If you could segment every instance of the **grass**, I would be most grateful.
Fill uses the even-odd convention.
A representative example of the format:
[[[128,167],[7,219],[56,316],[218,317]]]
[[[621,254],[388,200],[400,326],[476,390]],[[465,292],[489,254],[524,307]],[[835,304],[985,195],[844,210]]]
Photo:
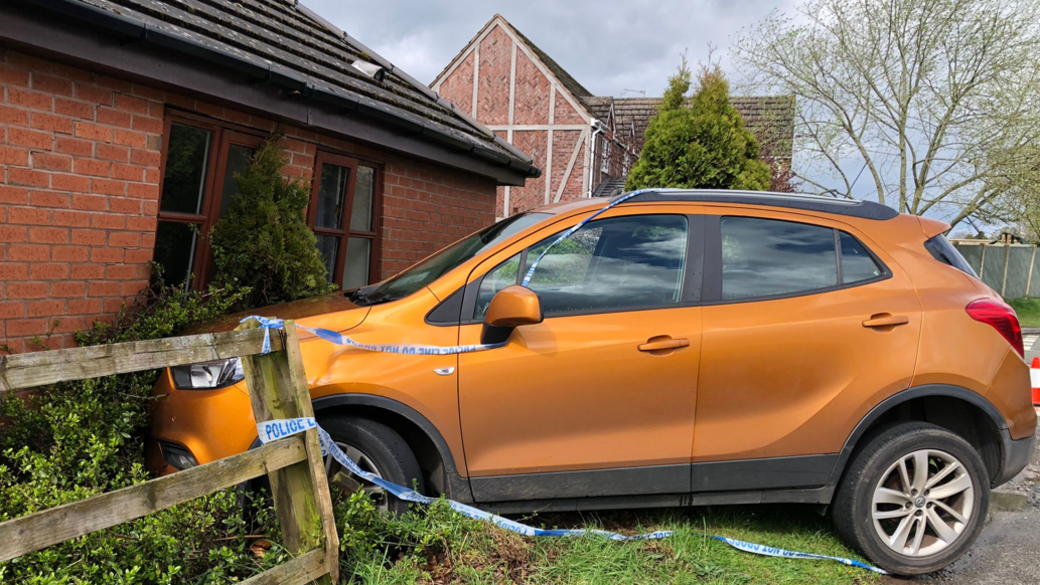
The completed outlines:
[[[430,510],[382,523],[387,530],[375,538],[379,545],[345,549],[343,575],[352,575],[353,582],[368,584],[474,584],[496,583],[608,585],[665,583],[711,585],[780,584],[879,584],[878,575],[831,561],[772,558],[745,553],[702,535],[721,535],[791,550],[860,559],[833,535],[829,522],[806,507],[741,506],[676,510],[624,511],[583,514],[547,514],[524,520],[545,527],[595,527],[633,534],[659,530],[677,530],[679,534],[657,541],[612,542],[599,537],[567,538],[528,538],[454,514],[441,502]],[[368,530],[361,519],[361,531]]]
[[[1007,301],[1014,308],[1023,327],[1040,327],[1040,298],[1021,298]]]

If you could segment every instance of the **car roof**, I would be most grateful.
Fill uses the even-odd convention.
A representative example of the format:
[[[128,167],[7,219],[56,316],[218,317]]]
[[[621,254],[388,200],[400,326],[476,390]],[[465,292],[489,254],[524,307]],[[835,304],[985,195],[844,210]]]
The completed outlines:
[[[652,202],[732,203],[814,211],[874,220],[887,220],[897,217],[900,213],[889,207],[875,202],[819,196],[806,194],[727,190],[673,189],[654,189],[631,199],[633,203]],[[557,214],[572,211],[577,211],[583,208],[600,207],[606,202],[613,202],[626,195],[624,194],[613,198],[593,200],[587,199],[549,206],[540,210]]]

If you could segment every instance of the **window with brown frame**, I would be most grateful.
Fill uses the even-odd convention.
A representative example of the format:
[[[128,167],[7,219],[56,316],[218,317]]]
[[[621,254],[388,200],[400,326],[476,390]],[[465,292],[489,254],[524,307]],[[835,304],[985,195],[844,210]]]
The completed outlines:
[[[170,113],[166,122],[161,193],[154,256],[154,261],[162,267],[166,282],[199,288],[205,286],[214,275],[209,244],[205,236],[217,221],[227,213],[231,200],[237,192],[236,174],[245,170],[264,139],[260,136],[243,133],[200,118]]]
[[[330,281],[346,290],[366,285],[378,279],[377,271],[378,245],[377,230],[380,205],[379,170],[375,165],[343,156],[326,152],[319,152],[316,160],[310,208],[308,213],[309,223],[316,235],[318,247],[325,261]]]
[[[166,122],[163,174],[154,259],[163,269],[165,281],[201,289],[212,279],[214,270],[209,243],[205,236],[226,213],[237,190],[235,175],[244,171],[265,137],[240,131],[203,118],[181,113],[169,113]],[[327,152],[319,152],[316,158],[311,198],[307,215],[309,224],[317,236],[317,245],[326,263],[329,281],[347,290],[378,280],[378,228],[381,188],[380,168],[375,164]]]

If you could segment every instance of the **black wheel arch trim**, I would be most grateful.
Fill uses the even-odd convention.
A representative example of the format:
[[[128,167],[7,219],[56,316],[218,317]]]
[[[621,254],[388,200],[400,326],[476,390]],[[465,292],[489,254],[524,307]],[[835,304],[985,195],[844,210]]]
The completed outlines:
[[[945,397],[959,399],[977,407],[988,415],[997,429],[1005,458],[1007,453],[1007,446],[1002,443],[1010,437],[1007,423],[996,407],[981,395],[976,392],[957,386],[941,384],[932,384],[908,388],[885,399],[870,410],[857,424],[843,446],[828,483],[828,488],[836,488],[858,443],[863,436],[879,418],[897,406],[911,400],[927,397]],[[1002,466],[1006,463],[1002,461]]]
[[[355,393],[345,393],[325,396],[313,400],[312,404],[316,415],[323,410],[344,406],[363,406],[383,410],[403,417],[421,429],[436,447],[442,462],[452,498],[464,502],[472,502],[472,492],[468,479],[460,475],[450,448],[440,432],[426,417],[411,407],[393,399],[375,395]]]

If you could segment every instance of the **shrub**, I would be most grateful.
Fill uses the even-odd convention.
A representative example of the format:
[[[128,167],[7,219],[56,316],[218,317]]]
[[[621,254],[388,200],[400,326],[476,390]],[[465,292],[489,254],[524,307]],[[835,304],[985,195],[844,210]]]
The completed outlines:
[[[304,213],[311,195],[305,184],[283,178],[281,172],[285,162],[281,152],[281,140],[277,135],[268,140],[256,154],[249,168],[237,177],[238,193],[231,202],[227,215],[215,225],[210,235],[216,272],[215,283],[219,286],[247,286],[252,290],[237,307],[242,310],[311,296],[334,290],[328,282],[325,263],[317,248],[316,237],[306,224]]]
[[[439,558],[461,543],[470,543],[470,548],[485,549],[490,535],[502,530],[492,525],[472,520],[453,511],[443,497],[429,506],[413,505],[412,513],[402,516],[383,516],[375,509],[370,495],[360,489],[352,494],[341,493],[334,485],[332,491],[337,529],[340,536],[340,562],[342,575],[357,575],[362,582],[454,582],[447,579],[421,579],[422,568],[431,559]]]
[[[0,414],[10,418],[6,433],[0,439],[0,521],[6,520],[145,481],[143,443],[149,397],[158,372],[151,371],[59,384],[28,395],[21,400],[8,397],[0,403]],[[161,512],[40,551],[0,565],[0,583],[223,583],[252,574],[283,559],[279,551],[259,558],[251,552],[247,535],[259,533],[276,540],[274,521],[263,500],[244,508],[239,495],[233,490],[210,495]],[[112,324],[96,323],[93,329],[77,335],[79,343],[87,345],[142,340],[176,335],[192,325],[224,314],[249,291],[212,288],[205,293],[157,284],[124,308]]]
[[[646,130],[644,147],[637,162],[629,176],[626,186],[629,190],[658,187],[763,190],[769,189],[771,179],[769,167],[758,160],[759,146],[757,140],[744,126],[742,116],[729,101],[729,86],[718,64],[702,68],[698,81],[700,86],[687,104],[686,95],[691,85],[691,75],[684,57],[678,73],[671,78],[658,112],[651,120]]]

